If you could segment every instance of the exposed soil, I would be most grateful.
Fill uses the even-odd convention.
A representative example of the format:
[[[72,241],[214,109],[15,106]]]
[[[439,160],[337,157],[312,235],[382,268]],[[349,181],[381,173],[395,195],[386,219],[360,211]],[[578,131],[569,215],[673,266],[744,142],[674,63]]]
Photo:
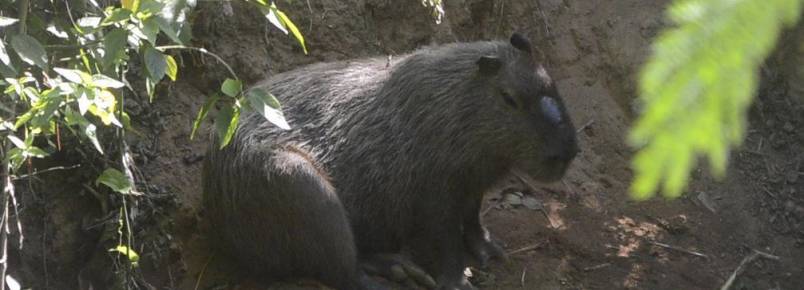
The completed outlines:
[[[804,95],[799,84],[804,82],[804,56],[798,48],[804,28],[788,32],[778,50],[762,70],[763,85],[750,113],[750,131],[743,147],[734,151],[726,178],[716,182],[703,166],[693,174],[693,182],[684,198],[631,202],[626,191],[632,175],[628,165],[632,151],[622,142],[633,117],[634,75],[650,51],[649,43],[664,25],[663,10],[668,1],[447,0],[445,21],[437,26],[419,1],[362,0],[342,1],[278,1],[305,34],[311,54],[305,56],[294,41],[268,25],[262,16],[240,2],[201,2],[195,18],[195,44],[218,54],[232,66],[241,78],[250,82],[309,63],[406,52],[426,44],[505,38],[514,30],[527,34],[535,43],[568,106],[578,129],[582,150],[563,182],[542,187],[530,193],[543,203],[544,212],[523,207],[488,209],[485,222],[510,254],[510,261],[474,271],[472,280],[482,289],[719,289],[745,257],[757,250],[778,256],[778,260],[761,258],[746,264],[730,289],[804,289],[804,129]],[[227,71],[209,57],[183,53],[180,81],[160,88],[161,94],[153,104],[135,98],[128,103],[135,127],[143,134],[129,139],[143,181],[139,188],[146,194],[133,207],[137,241],[142,259],[134,281],[144,289],[206,289],[269,289],[238,275],[235,267],[212,256],[205,239],[200,204],[200,166],[208,140],[205,133],[189,141],[192,122],[206,94],[218,88]],[[103,214],[116,211],[82,185],[97,174],[78,169],[63,173],[48,173],[52,184],[20,186],[20,190],[49,196],[45,203],[41,196],[23,199],[23,203],[38,204],[22,214],[26,235],[26,249],[10,258],[19,268],[11,273],[36,289],[86,289],[87,282],[107,279],[113,261],[106,251],[118,221]],[[82,162],[83,156],[57,156],[55,163],[63,166]],[[271,289],[296,288],[295,284],[272,285]]]

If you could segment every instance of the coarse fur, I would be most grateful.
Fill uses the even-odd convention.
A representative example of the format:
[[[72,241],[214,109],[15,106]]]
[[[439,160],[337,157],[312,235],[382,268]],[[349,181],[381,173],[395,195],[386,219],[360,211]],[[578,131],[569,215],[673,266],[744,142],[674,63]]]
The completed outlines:
[[[355,261],[377,253],[406,251],[446,289],[473,289],[463,276],[466,252],[483,258],[500,254],[480,222],[478,213],[484,192],[515,168],[538,180],[552,181],[561,177],[578,150],[574,129],[554,84],[532,56],[528,40],[515,34],[509,42],[459,43],[424,49],[394,59],[377,58],[316,64],[279,74],[255,86],[277,95],[292,130],[281,130],[254,113],[244,117],[230,145],[222,150],[211,150],[205,163],[204,202],[209,217],[224,246],[251,265],[278,277],[295,276],[319,279],[341,290],[364,281]],[[338,264],[346,273],[324,273],[335,269]],[[557,106],[545,105],[546,97]]]

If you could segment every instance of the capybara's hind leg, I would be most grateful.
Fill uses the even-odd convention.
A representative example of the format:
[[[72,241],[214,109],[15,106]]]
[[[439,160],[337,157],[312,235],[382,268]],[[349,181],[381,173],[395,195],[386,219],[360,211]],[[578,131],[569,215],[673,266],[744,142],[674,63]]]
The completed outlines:
[[[271,281],[300,278],[313,279],[339,290],[378,290],[383,288],[367,279],[358,265],[356,249],[350,224],[343,206],[327,176],[304,151],[294,147],[276,149],[256,146],[238,152],[218,151],[210,153],[205,174],[205,209],[224,247],[259,278]]]
[[[353,289],[362,290],[381,290],[386,288],[367,277],[358,266],[356,249],[350,224],[345,211],[325,172],[312,161],[311,157],[296,148],[277,152],[273,160],[278,175],[285,176],[285,182],[279,182],[274,185],[284,187],[289,198],[294,200],[289,202],[297,208],[298,224],[289,226],[296,229],[288,229],[291,242],[298,246],[295,259],[302,262],[301,275],[317,279],[326,284],[341,290]]]

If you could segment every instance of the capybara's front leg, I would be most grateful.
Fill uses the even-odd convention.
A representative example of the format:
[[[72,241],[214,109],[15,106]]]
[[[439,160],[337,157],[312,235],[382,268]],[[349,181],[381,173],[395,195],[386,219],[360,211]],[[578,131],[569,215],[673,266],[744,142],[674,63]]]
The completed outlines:
[[[472,266],[485,267],[490,260],[506,260],[507,257],[502,247],[493,239],[488,231],[482,224],[480,213],[482,202],[482,194],[469,195],[465,204],[463,220],[463,237],[466,247],[467,254],[471,258]]]
[[[434,218],[420,222],[420,230],[415,235],[410,246],[414,260],[417,264],[421,265],[435,278],[440,290],[471,290],[475,289],[463,274],[466,264],[464,257],[465,247],[462,231],[462,214],[460,202],[452,202],[448,207],[440,209],[437,213],[433,212],[429,216]]]

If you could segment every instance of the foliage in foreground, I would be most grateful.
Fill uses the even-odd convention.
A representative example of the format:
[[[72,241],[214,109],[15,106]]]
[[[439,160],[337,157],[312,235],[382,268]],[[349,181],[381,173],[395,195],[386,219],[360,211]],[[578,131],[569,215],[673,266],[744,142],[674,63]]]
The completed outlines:
[[[745,134],[747,111],[758,84],[758,68],[773,48],[783,27],[795,24],[802,11],[802,0],[676,0],[668,10],[668,17],[677,25],[661,34],[655,44],[654,53],[641,73],[639,84],[640,100],[645,109],[630,132],[629,144],[641,148],[632,161],[636,176],[631,188],[634,198],[643,199],[651,197],[660,187],[665,196],[677,197],[687,185],[690,171],[696,164],[699,155],[705,155],[716,177],[722,177],[725,172],[730,148],[741,143]]]
[[[230,71],[231,77],[223,82],[220,93],[209,97],[194,125],[193,133],[210,110],[217,104],[221,111],[216,121],[223,147],[232,138],[241,110],[255,110],[280,127],[288,128],[278,103],[270,93],[260,90],[244,92],[242,83],[228,65],[215,55],[201,48],[185,46],[191,40],[190,17],[196,2],[191,0],[123,0],[114,5],[103,7],[96,1],[41,1],[18,0],[0,2],[0,70],[3,97],[0,101],[0,154],[3,158],[3,187],[4,215],[8,217],[9,199],[14,200],[13,183],[28,164],[27,171],[33,171],[30,158],[43,158],[62,149],[62,134],[70,133],[91,144],[100,155],[110,152],[120,152],[118,168],[105,168],[95,181],[124,196],[121,212],[127,212],[125,200],[139,194],[135,188],[131,162],[124,136],[132,127],[124,106],[125,100],[139,92],[125,79],[131,69],[140,69],[145,79],[145,92],[151,102],[158,83],[167,78],[174,81],[179,77],[179,67],[170,50],[191,50],[212,56]],[[267,20],[286,34],[292,33],[306,53],[307,49],[302,35],[293,23],[274,3],[263,0],[244,0],[263,12]],[[127,213],[120,217],[121,237],[119,245],[112,249],[127,256],[131,265],[136,266],[137,253],[133,252]],[[9,219],[2,219],[0,227],[8,228]],[[8,238],[8,230],[2,233],[3,242]],[[103,136],[111,136],[114,140],[98,140]],[[70,7],[70,3],[84,3],[79,7]],[[8,265],[2,261],[2,274]],[[2,247],[4,257],[8,249]]]

